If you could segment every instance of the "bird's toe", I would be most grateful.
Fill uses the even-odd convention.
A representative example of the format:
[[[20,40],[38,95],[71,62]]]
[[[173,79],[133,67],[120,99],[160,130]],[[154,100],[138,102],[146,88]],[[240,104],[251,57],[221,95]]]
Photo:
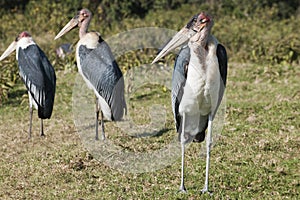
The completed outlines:
[[[185,187],[186,186],[180,186],[179,191],[181,193],[187,193],[187,191]]]
[[[202,194],[209,194],[211,196],[214,194],[206,188],[203,188],[201,191]]]

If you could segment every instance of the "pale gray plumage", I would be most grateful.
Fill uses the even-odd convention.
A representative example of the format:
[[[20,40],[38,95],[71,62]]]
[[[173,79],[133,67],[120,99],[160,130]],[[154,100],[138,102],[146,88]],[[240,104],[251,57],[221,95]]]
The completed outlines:
[[[88,79],[95,88],[101,97],[103,97],[108,104],[111,109],[111,115],[110,120],[121,120],[124,114],[125,101],[124,96],[124,81],[121,70],[119,68],[117,63],[114,59],[109,47],[105,41],[101,41],[95,49],[88,49],[86,46],[82,45],[79,47],[78,54],[80,59],[81,67],[82,72],[86,79]]]

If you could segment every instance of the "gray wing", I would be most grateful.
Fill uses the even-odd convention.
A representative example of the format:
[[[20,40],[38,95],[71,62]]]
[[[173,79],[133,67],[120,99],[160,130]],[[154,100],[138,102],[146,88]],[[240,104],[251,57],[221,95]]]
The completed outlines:
[[[179,105],[181,101],[183,93],[183,88],[185,84],[186,80],[187,72],[187,68],[189,63],[190,57],[190,50],[188,46],[187,45],[182,47],[175,61],[172,79],[172,88],[171,95],[172,105],[172,109],[175,121],[176,129],[178,133],[181,133],[181,117],[179,113]]]
[[[219,96],[217,107],[213,116],[214,117],[218,109],[219,105],[220,105],[225,91],[227,78],[227,74],[228,60],[226,50],[224,46],[220,44],[218,44],[217,48],[217,52],[216,52],[218,60],[219,66],[219,70],[221,77],[222,80],[219,81],[222,83],[224,83],[220,85]]]
[[[47,58],[42,50],[36,45],[29,45],[26,49],[19,48],[18,53],[18,63],[21,77],[31,95],[38,106],[38,116],[43,119],[50,118],[52,113],[54,102],[56,82],[56,78],[54,69]]]
[[[172,80],[172,106],[174,117],[175,120],[177,133],[179,133],[178,138],[180,142],[180,135],[182,131],[182,118],[180,114],[179,113],[179,107],[182,97],[183,93],[183,89],[185,85],[190,57],[190,50],[188,46],[186,45],[187,46],[183,46],[178,55],[175,62]],[[208,124],[208,116],[199,116],[199,126],[200,130],[199,131],[196,135],[193,141],[196,142],[201,142],[204,140],[205,136],[205,132],[207,128]]]
[[[99,95],[103,97],[110,107],[112,111],[112,120],[120,120],[123,116],[126,109],[126,105],[124,95],[124,79],[121,71],[117,63],[114,58],[110,49],[107,43],[100,38],[97,48],[93,49],[88,49],[86,46],[82,45],[79,48],[80,61],[83,74],[91,83],[95,88],[99,94]]]

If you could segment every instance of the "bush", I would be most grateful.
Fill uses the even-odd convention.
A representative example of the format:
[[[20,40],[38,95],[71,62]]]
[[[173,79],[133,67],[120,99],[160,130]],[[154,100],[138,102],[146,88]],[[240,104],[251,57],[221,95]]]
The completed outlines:
[[[209,12],[215,18],[215,25],[212,32],[227,49],[230,62],[280,63],[299,64],[300,46],[299,30],[300,25],[299,0],[289,0],[285,1],[273,0],[252,1],[234,0],[202,0],[196,1],[190,0],[152,0],[148,1],[144,0],[133,1],[129,0],[124,1],[92,0],[76,0],[36,1],[0,0],[2,22],[0,28],[1,53],[20,32],[26,30],[30,32],[37,43],[43,49],[56,70],[67,70],[75,68],[75,57],[73,52],[63,60],[58,59],[54,50],[63,43],[69,42],[75,45],[78,39],[78,31],[73,31],[57,41],[52,40],[58,32],[75,14],[81,7],[88,7],[94,14],[89,30],[98,30],[105,38],[121,32],[135,28],[152,26],[180,30],[194,14],[204,10]],[[19,80],[15,58],[11,57],[0,63],[0,96],[5,98],[9,89]],[[140,51],[130,52],[119,59],[119,65],[125,70],[136,63],[140,63],[139,59],[148,60],[146,55],[155,51],[142,50]],[[175,57],[170,56],[165,60],[169,62]]]

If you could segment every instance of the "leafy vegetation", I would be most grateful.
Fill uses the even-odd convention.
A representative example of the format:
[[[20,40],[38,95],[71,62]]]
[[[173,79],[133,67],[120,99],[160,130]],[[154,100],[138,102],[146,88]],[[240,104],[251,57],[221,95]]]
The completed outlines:
[[[93,11],[94,15],[90,29],[99,31],[106,38],[118,33],[138,27],[159,27],[177,30],[182,27],[193,14],[205,10],[212,14],[215,19],[214,35],[227,47],[231,62],[245,62],[274,64],[279,63],[298,64],[300,51],[299,29],[300,25],[299,2],[295,0],[283,1],[272,0],[256,1],[229,0],[223,1],[218,0],[210,1],[204,0],[195,2],[186,0],[160,1],[156,0],[148,1],[144,0],[134,1],[115,1],[79,0],[73,1],[69,0],[63,1],[5,1],[0,1],[1,7],[2,22],[0,26],[1,53],[6,48],[19,32],[27,30],[31,33],[38,44],[42,47],[57,70],[76,69],[74,62],[74,53],[63,61],[57,58],[54,51],[63,41],[75,45],[77,41],[77,32],[75,31],[67,35],[61,41],[52,41],[55,35],[80,8],[87,7]],[[3,100],[7,98],[8,90],[18,79],[14,57],[10,58],[0,64],[0,95]],[[140,51],[136,57],[141,57],[144,52]],[[124,65],[128,65],[125,61]]]
[[[300,145],[299,107],[300,97],[299,85],[300,65],[300,38],[299,1],[295,0],[282,1],[276,0],[249,1],[235,0],[202,0],[198,1],[178,0],[122,1],[94,0],[36,1],[2,0],[0,4],[1,21],[0,26],[0,48],[1,54],[22,30],[28,30],[47,55],[57,71],[57,91],[52,119],[45,121],[45,138],[38,137],[39,122],[35,112],[32,139],[27,141],[28,119],[28,108],[26,91],[19,78],[17,64],[13,55],[0,62],[0,147],[0,199],[197,199],[201,198],[222,199],[299,199],[300,193],[299,155]],[[81,7],[87,7],[95,13],[89,29],[99,31],[105,40],[121,32],[142,27],[158,27],[177,30],[184,26],[193,14],[203,10],[209,11],[216,21],[212,33],[226,46],[229,57],[228,85],[226,93],[227,100],[226,121],[220,138],[214,147],[212,153],[210,182],[215,194],[211,197],[199,195],[204,179],[205,159],[199,156],[201,147],[197,144],[191,144],[186,153],[187,172],[186,177],[188,193],[183,195],[177,192],[180,181],[180,159],[175,160],[171,165],[153,172],[143,173],[125,173],[109,167],[93,157],[83,144],[78,132],[78,127],[74,125],[74,112],[72,104],[72,94],[77,74],[74,52],[61,59],[57,57],[55,50],[63,43],[77,44],[78,31],[73,31],[57,41],[53,40],[55,35],[74,15]],[[107,123],[107,137],[120,147],[131,152],[150,152],[160,148],[176,137],[170,106],[169,89],[154,86],[145,85],[130,97],[129,109],[135,122],[141,124],[150,122],[147,107],[150,103],[164,104],[167,111],[164,132],[155,137],[137,138],[122,132],[112,123]],[[141,48],[124,54],[117,57],[119,65],[125,73],[136,66],[150,63],[156,54],[156,49]],[[175,55],[168,55],[162,64],[172,66]]]

